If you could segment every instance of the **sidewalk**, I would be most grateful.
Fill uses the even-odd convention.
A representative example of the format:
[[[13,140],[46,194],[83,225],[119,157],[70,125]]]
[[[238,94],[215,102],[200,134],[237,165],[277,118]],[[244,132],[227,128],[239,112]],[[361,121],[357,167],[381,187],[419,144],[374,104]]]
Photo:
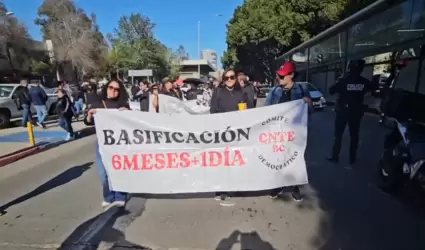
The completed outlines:
[[[47,128],[45,129],[35,126],[33,128],[36,146],[31,146],[29,140],[27,129],[28,128],[16,127],[0,130],[0,167],[11,162],[7,161],[4,165],[4,160],[7,158],[14,157],[20,154],[24,154],[24,156],[18,158],[18,159],[22,158],[46,148],[63,143],[67,135],[65,131],[57,125],[57,121],[52,121],[47,124]],[[95,131],[91,127],[87,127],[82,121],[77,122],[73,122],[73,127],[79,137],[83,137],[90,134]],[[15,158],[12,162],[16,160]]]

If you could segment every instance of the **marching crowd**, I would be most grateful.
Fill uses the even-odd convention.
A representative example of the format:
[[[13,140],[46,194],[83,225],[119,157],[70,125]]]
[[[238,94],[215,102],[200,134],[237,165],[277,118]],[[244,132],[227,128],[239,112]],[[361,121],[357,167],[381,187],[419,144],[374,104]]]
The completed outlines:
[[[159,113],[159,100],[158,95],[162,94],[182,100],[196,100],[198,105],[210,106],[210,114],[238,111],[241,103],[248,109],[255,108],[257,103],[258,87],[256,83],[251,83],[243,72],[237,72],[233,69],[227,69],[222,75],[221,79],[205,83],[188,79],[182,82],[176,82],[169,78],[165,78],[159,83],[150,84],[146,81],[141,81],[138,86],[133,86],[129,94],[123,83],[116,79],[111,80],[98,91],[96,83],[89,83],[86,78],[77,91],[72,91],[67,82],[60,82],[58,89],[58,99],[56,108],[59,118],[59,125],[68,132],[69,139],[75,136],[72,126],[72,120],[81,114],[85,104],[84,121],[85,125],[94,125],[97,109],[112,109],[129,110],[129,100],[140,102],[140,111],[149,112],[151,107]],[[332,153],[328,160],[337,163],[338,159],[342,133],[347,123],[350,129],[351,140],[350,149],[350,163],[355,163],[360,122],[363,112],[363,97],[366,93],[375,90],[369,81],[360,75],[364,67],[364,60],[359,60],[348,63],[347,73],[338,80],[330,89],[331,94],[337,94],[335,129],[334,144]],[[263,105],[268,106],[301,99],[308,103],[309,111],[312,111],[312,102],[309,91],[301,84],[295,83],[296,69],[294,62],[286,62],[276,72],[276,78],[277,84],[271,88]],[[18,98],[24,114],[22,126],[31,118],[29,107],[33,103],[38,115],[37,125],[45,128],[44,121],[47,113],[45,107],[47,96],[43,89],[38,85],[28,89],[28,83],[23,81],[18,92]],[[114,206],[125,206],[128,195],[124,193],[110,190],[107,174],[99,152],[98,146],[96,152],[96,163],[103,189],[103,198],[102,207],[107,208]],[[299,201],[303,198],[299,187],[292,187],[292,196],[294,200]],[[270,198],[277,198],[284,188],[277,188],[270,191]],[[218,192],[215,199],[221,201],[228,199],[228,192]]]
[[[58,115],[58,125],[67,132],[67,136],[65,140],[75,139],[76,135],[71,124],[73,119],[78,120],[83,113],[84,109],[97,95],[97,84],[93,83],[89,83],[86,79],[82,84],[82,85],[73,90],[67,81],[59,81],[56,93],[57,95],[57,101],[51,106],[55,110],[47,110],[47,104],[49,97],[39,81],[34,84],[36,85],[29,86],[27,79],[22,79],[16,90],[16,96],[15,100],[18,110],[22,110],[22,115],[21,126],[26,127],[28,122],[45,129],[46,127],[46,120],[50,111]],[[31,106],[33,106],[38,117],[34,123],[33,120],[31,110]]]
[[[248,81],[248,77],[242,72],[237,73],[234,69],[228,69],[223,73],[221,81],[216,80],[212,82],[203,84],[199,87],[200,84],[188,81],[187,87],[180,85],[169,78],[164,78],[160,84],[156,83],[151,85],[146,81],[140,82],[139,86],[134,86],[131,90],[131,100],[140,102],[140,110],[144,112],[148,112],[151,104],[158,111],[159,99],[157,94],[162,94],[183,100],[197,100],[199,105],[206,105],[210,106],[210,113],[222,113],[235,111],[239,110],[239,104],[244,103],[248,109],[256,107],[258,90],[257,86]],[[308,91],[301,85],[294,82],[295,73],[295,63],[289,62],[283,65],[277,72],[278,85],[270,90],[269,94],[264,105],[271,105],[299,99],[304,99],[311,107],[311,99]],[[85,123],[93,126],[97,109],[115,109],[124,110],[129,109],[128,101],[129,97],[124,86],[120,81],[112,80],[103,88],[99,99],[90,106],[85,119]],[[104,200],[101,205],[105,208],[112,206],[124,206],[127,198],[127,194],[110,190],[108,179],[105,168],[100,156],[99,149],[97,149],[97,166],[103,188],[103,194]],[[292,187],[292,197],[297,201],[303,200],[299,187]],[[220,192],[216,194],[216,200],[222,201],[228,199],[228,192]],[[270,197],[275,198],[282,192],[283,188],[279,188],[271,190]]]

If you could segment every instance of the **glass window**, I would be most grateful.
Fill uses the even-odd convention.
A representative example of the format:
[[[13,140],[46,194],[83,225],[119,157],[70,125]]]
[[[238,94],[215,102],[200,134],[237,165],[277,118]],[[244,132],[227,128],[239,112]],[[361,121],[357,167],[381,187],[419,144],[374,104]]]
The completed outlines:
[[[14,88],[13,86],[0,86],[0,97],[10,97],[11,94]]]
[[[323,56],[325,61],[327,60],[339,58],[343,57],[345,49],[345,32],[342,32],[338,34],[325,41],[321,44],[323,53]]]
[[[320,44],[317,44],[313,46],[310,48],[309,58],[309,61],[310,65],[314,65],[319,63],[320,58],[319,58],[322,54],[322,52]]]
[[[305,78],[305,72],[301,72],[307,68],[308,54],[308,49],[304,49],[294,53],[291,58],[296,64],[297,71],[299,71],[298,77]]]
[[[384,15],[380,14],[372,17],[351,27],[349,30],[348,49],[348,53],[352,54],[371,49],[377,47],[381,47],[386,45],[386,33],[387,21]]]
[[[408,40],[414,38],[414,33],[411,32],[412,14],[415,0],[408,0],[400,4],[395,6],[388,10],[383,13],[387,18],[388,22],[387,31],[388,29],[387,40],[387,44],[392,44]]]
[[[308,58],[307,59],[308,54],[308,50],[307,49],[303,49],[303,50],[295,52],[292,56],[292,60],[297,63],[302,64],[306,63]]]
[[[425,34],[425,1],[421,0],[415,0],[414,2],[412,16],[411,22],[412,22],[411,26],[412,32],[416,33],[417,36],[424,36]]]
[[[379,13],[362,22],[357,24],[350,28],[349,32],[349,44],[348,46],[349,54],[352,54],[376,48],[381,48],[390,45],[417,38],[419,33],[413,30],[415,17],[414,13],[415,4],[420,5],[414,1],[419,1],[422,5],[425,1],[415,0],[408,0],[391,8],[381,13]],[[416,18],[418,21],[419,22],[421,18]],[[420,13],[415,15],[420,17]]]

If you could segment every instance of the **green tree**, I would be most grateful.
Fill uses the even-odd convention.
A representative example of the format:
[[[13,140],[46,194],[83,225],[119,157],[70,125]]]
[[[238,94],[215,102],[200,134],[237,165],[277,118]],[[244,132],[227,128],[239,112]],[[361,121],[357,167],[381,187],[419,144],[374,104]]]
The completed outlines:
[[[158,79],[165,76],[169,75],[171,71],[171,57],[169,49],[153,36],[153,29],[155,25],[149,18],[139,14],[131,14],[129,17],[125,16],[120,18],[118,25],[113,34],[109,34],[108,36],[112,46],[111,54],[109,63],[110,67],[113,71],[121,70],[140,69],[153,69],[154,77]]]
[[[275,61],[280,56],[286,51],[309,39],[329,27],[340,21],[341,17],[348,15],[348,5],[351,9],[354,1],[362,5],[370,3],[372,1],[324,0],[289,0],[285,1],[277,0],[246,0],[240,7],[236,8],[232,17],[227,26],[226,42],[228,47],[224,54],[222,61],[223,66],[227,67],[232,66],[247,73],[263,80],[271,81],[274,77],[276,68]]]
[[[153,39],[153,31],[155,24],[147,17],[139,13],[136,14],[131,12],[130,16],[122,16],[118,23],[118,27],[114,31],[117,38],[122,42],[134,43],[141,39]]]
[[[53,67],[48,61],[36,60],[31,60],[30,68],[31,74],[41,76],[47,76],[52,74]]]
[[[27,29],[24,24],[19,21],[16,17],[8,15],[7,14],[8,11],[6,5],[0,0],[0,31],[5,42],[5,47],[4,54],[0,57],[6,58],[9,62],[11,69],[19,71],[23,69],[25,62],[29,62],[30,59],[36,56],[31,47],[30,39],[31,39]]]

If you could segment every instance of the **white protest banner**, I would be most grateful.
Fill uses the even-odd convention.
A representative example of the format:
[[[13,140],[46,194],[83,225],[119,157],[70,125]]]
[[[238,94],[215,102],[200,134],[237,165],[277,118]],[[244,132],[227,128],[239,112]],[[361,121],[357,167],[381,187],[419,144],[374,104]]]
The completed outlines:
[[[129,101],[129,106],[131,110],[140,111],[140,103],[135,101]]]
[[[192,115],[189,120],[187,115],[173,115],[144,112],[109,110],[100,110],[95,114],[97,135],[100,153],[107,172],[112,190],[133,193],[182,193],[228,191],[250,191],[270,189],[279,187],[306,184],[308,180],[304,157],[307,138],[307,106],[304,101],[299,100],[282,104],[254,109],[211,115]]]
[[[182,101],[174,97],[169,96],[161,94],[158,95],[159,99],[158,101],[159,103],[159,113],[166,114],[188,114],[192,115],[209,114],[210,108],[209,106],[198,105],[197,100]],[[130,109],[135,110],[140,110],[140,103],[132,101],[134,102],[129,102]],[[156,112],[153,107],[152,103],[153,101],[153,95],[150,95],[150,112]]]

